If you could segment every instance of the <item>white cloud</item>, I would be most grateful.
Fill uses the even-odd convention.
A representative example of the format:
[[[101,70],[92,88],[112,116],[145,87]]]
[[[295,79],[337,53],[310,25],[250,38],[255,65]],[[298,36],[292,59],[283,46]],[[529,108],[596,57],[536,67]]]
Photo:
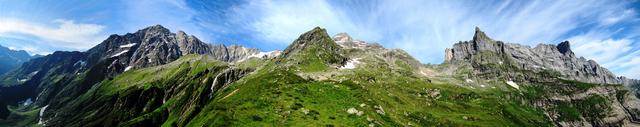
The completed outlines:
[[[628,59],[624,61],[626,62],[622,62],[618,65],[624,67],[628,67],[640,65],[640,59],[637,58],[640,58],[640,51],[637,51],[627,56],[630,56],[636,59]],[[640,75],[639,71],[635,71],[634,73],[639,73]],[[640,68],[640,67],[636,67],[639,68]],[[640,78],[639,76],[638,78]]]
[[[640,72],[640,68],[639,67],[635,67],[621,73],[621,75],[625,76],[626,77],[636,79],[640,79],[640,73],[637,72]]]
[[[26,47],[15,48],[14,46],[12,50],[23,50],[31,54],[31,55],[40,54],[42,55],[47,54],[51,54],[47,52],[42,52],[41,50],[36,47],[30,46],[24,46]]]
[[[249,17],[230,17],[239,20],[249,19],[254,16],[260,17],[254,22],[250,23],[244,28],[248,30],[254,30],[258,33],[257,37],[266,40],[280,44],[289,44],[302,33],[312,29],[317,26],[323,27],[328,29],[328,31],[340,31],[356,29],[353,22],[349,21],[349,17],[337,10],[339,8],[334,8],[326,2],[318,0],[300,1],[282,1],[261,0],[249,1],[244,5],[232,8],[233,15],[240,16],[251,16]]]
[[[53,26],[45,24],[36,23],[24,20],[19,19],[5,18],[0,18],[0,36],[5,37],[25,36],[34,37],[50,45],[55,46],[67,48],[80,49],[86,49],[93,46],[101,41],[104,37],[101,32],[105,27],[100,25],[94,24],[88,24],[76,23],[71,20],[58,19],[51,22]]]
[[[625,39],[616,40],[610,39],[604,39],[606,40],[589,38],[591,40],[580,40],[580,38],[584,36],[578,36],[577,39],[570,39],[571,42],[575,42],[580,45],[573,46],[574,51],[576,52],[578,56],[583,56],[587,58],[595,60],[599,62],[604,66],[611,65],[613,61],[623,55],[626,55],[626,52],[632,50],[631,40]]]
[[[629,53],[628,55],[627,55],[620,58],[616,60],[616,64],[611,67],[610,69],[612,69],[617,72],[619,73],[616,73],[620,76],[624,76],[629,78],[640,79],[640,58],[640,50]]]
[[[636,12],[632,9],[627,9],[625,10],[610,10],[605,13],[600,19],[601,25],[609,25],[617,23],[622,21],[623,20],[635,18],[636,14]]]
[[[620,76],[623,76],[632,78],[636,79],[640,79],[640,50],[635,49],[637,50],[628,51],[627,53],[612,61],[611,64],[606,65],[604,66],[608,68]]]
[[[614,39],[612,37],[613,35],[620,34],[620,31],[609,31],[601,29],[594,29],[584,34],[578,35],[568,38],[572,45],[572,49],[576,54],[578,56],[582,56],[588,59],[592,59],[598,62],[602,66],[607,68],[619,76],[623,76],[640,79],[640,75],[637,74],[640,67],[640,50],[637,50],[638,46],[634,44],[633,36],[627,36],[622,38]]]

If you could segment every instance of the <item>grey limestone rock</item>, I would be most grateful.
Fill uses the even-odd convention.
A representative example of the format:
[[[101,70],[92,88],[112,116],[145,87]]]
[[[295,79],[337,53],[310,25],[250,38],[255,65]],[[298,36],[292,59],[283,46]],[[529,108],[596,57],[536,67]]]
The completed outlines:
[[[537,71],[552,70],[560,72],[566,79],[591,83],[606,84],[620,84],[631,85],[639,80],[630,79],[616,76],[607,69],[601,66],[595,61],[586,59],[582,57],[578,57],[572,52],[568,41],[561,42],[557,45],[547,44],[540,44],[533,48],[523,45],[511,43],[505,43],[500,41],[496,41],[490,38],[477,27],[475,33],[473,40],[456,43],[453,47],[445,50],[445,63],[449,63],[456,64],[474,62],[487,63],[510,64],[521,69],[526,70]],[[481,55],[484,53],[492,53],[502,57],[478,57],[481,59],[474,61],[471,57]]]

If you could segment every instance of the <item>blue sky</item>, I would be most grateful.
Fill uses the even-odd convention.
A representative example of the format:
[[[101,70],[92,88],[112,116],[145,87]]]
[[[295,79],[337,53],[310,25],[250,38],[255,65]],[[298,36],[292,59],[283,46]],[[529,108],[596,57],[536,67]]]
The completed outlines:
[[[459,41],[471,40],[475,25],[479,27],[494,39],[533,46],[542,43],[554,44],[566,40],[571,42],[573,51],[579,56],[595,60],[618,75],[636,78],[640,78],[640,18],[639,14],[640,2],[636,0],[543,0],[527,1],[521,0],[489,1],[455,0],[435,1],[415,0],[337,0],[333,1],[313,0],[291,0],[281,1],[259,0],[237,1],[215,0],[211,1],[197,0],[190,1],[176,0],[120,0],[102,1],[72,0],[64,1],[0,0],[0,45],[37,54],[46,54],[58,50],[76,50],[83,51],[99,43],[110,34],[122,34],[135,31],[150,25],[160,24],[174,31],[182,30],[210,43],[238,44],[250,47],[259,48],[264,51],[283,49],[302,33],[316,26],[325,27],[331,35],[341,32],[347,32],[356,39],[379,43],[389,48],[402,48],[424,63],[439,63],[443,61],[444,49]]]

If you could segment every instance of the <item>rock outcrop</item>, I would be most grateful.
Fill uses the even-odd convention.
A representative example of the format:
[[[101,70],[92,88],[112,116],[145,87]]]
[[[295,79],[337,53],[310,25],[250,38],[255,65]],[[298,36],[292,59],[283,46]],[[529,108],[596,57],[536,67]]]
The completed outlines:
[[[339,33],[333,36],[333,40],[344,49],[349,50],[354,50],[365,51],[361,54],[365,54],[378,57],[383,59],[388,64],[393,65],[397,63],[402,63],[408,65],[413,69],[417,69],[421,63],[410,55],[410,54],[405,51],[401,49],[388,49],[377,43],[369,43],[361,40],[353,39],[349,34],[345,33]],[[354,53],[357,54],[359,53]]]
[[[545,44],[540,44],[533,48],[519,44],[507,43],[491,39],[483,32],[476,28],[473,40],[457,43],[451,48],[445,50],[445,63],[453,68],[460,68],[471,67],[473,75],[489,73],[489,76],[479,78],[494,78],[502,76],[503,80],[512,80],[512,78],[528,83],[529,87],[536,87],[545,92],[541,98],[530,100],[538,107],[542,107],[553,122],[560,126],[617,126],[634,125],[639,122],[638,115],[640,115],[640,100],[633,94],[628,92],[628,88],[620,85],[632,86],[639,84],[638,80],[621,77],[617,77],[612,73],[592,60],[588,60],[582,57],[576,57],[572,50],[568,41],[561,42],[557,45]],[[582,110],[575,119],[566,120],[566,112],[560,111],[556,107],[569,104]]]
[[[476,28],[473,40],[456,43],[453,47],[445,50],[445,63],[455,64],[472,62],[489,63],[510,64],[518,68],[526,70],[537,71],[551,70],[560,72],[567,80],[574,80],[591,83],[608,84],[620,84],[631,85],[639,81],[622,77],[617,77],[607,69],[601,66],[595,61],[586,59],[582,57],[578,57],[572,52],[568,41],[561,42],[557,45],[547,44],[540,44],[533,48],[523,45],[511,43],[505,43],[501,41],[496,41],[490,38],[478,28]],[[484,53],[496,53],[499,57],[479,57],[479,60],[472,60],[472,57],[481,55]]]

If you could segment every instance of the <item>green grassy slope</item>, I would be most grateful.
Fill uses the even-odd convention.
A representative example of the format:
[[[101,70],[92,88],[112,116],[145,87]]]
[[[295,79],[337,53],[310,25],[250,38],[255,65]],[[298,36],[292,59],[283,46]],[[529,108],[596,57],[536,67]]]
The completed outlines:
[[[446,125],[457,126],[517,126],[534,125],[539,126],[550,125],[540,110],[521,103],[515,99],[523,97],[509,89],[494,89],[474,90],[449,84],[433,84],[419,78],[396,75],[381,75],[384,71],[361,70],[347,76],[353,78],[343,81],[326,80],[322,81],[310,81],[296,75],[292,72],[273,67],[260,70],[255,74],[235,83],[230,87],[217,95],[215,100],[204,108],[189,124],[194,126],[209,125],[219,126],[224,125],[251,126],[259,125],[278,126],[296,126],[300,125],[329,126],[366,126],[370,125],[385,126],[405,126],[409,125],[430,126]],[[347,113],[350,108],[362,111],[362,115]],[[373,84],[360,76],[371,76],[377,80]]]

